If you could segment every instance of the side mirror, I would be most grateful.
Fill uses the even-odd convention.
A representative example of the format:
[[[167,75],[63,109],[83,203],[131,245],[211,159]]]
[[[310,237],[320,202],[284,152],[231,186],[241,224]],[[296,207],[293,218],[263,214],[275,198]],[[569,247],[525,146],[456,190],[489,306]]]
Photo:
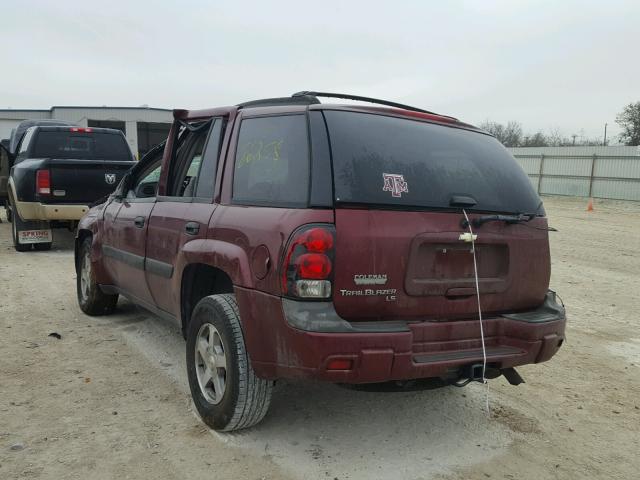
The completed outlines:
[[[129,186],[130,180],[130,174],[127,172],[121,180],[115,190],[113,194],[114,199],[118,200],[122,200],[126,195]]]
[[[142,184],[137,196],[141,198],[150,198],[155,196],[156,194],[157,182],[151,182],[153,183],[148,183]]]

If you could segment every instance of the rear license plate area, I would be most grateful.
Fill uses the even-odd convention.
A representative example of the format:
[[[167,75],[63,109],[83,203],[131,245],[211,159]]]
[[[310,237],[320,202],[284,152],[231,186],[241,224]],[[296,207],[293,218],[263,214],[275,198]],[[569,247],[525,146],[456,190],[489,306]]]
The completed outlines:
[[[428,295],[462,298],[475,294],[475,280],[472,247],[468,245],[456,243],[433,243],[426,241],[414,242],[405,280],[405,290],[409,295],[420,296]],[[506,288],[506,281],[509,271],[509,250],[506,244],[475,244],[480,293],[498,293]]]
[[[51,229],[44,229],[42,230],[29,230],[19,231],[18,236],[18,240],[20,244],[48,243],[50,243],[52,238]]]

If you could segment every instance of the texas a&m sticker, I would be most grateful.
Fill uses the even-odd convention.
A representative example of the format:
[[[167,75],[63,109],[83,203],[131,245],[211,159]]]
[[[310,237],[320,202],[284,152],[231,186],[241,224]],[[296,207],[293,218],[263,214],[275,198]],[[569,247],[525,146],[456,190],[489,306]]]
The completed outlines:
[[[383,191],[387,192],[391,192],[392,197],[400,198],[403,193],[408,193],[408,185],[404,178],[402,174],[397,174],[383,173]]]

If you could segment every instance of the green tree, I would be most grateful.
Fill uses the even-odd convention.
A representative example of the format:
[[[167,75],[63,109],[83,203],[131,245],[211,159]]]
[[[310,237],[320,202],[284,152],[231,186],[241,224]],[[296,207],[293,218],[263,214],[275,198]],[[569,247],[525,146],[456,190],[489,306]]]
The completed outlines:
[[[616,122],[623,130],[620,136],[620,140],[628,146],[636,146],[640,145],[640,101],[632,103],[626,106],[622,112],[617,115]]]

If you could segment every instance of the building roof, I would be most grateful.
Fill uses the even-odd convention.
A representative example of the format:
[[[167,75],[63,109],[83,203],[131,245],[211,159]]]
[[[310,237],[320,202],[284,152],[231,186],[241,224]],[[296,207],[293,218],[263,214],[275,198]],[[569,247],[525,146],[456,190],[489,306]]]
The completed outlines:
[[[48,109],[30,109],[16,108],[0,109],[0,112],[51,112],[56,109],[96,109],[119,110],[150,110],[170,112],[173,110],[169,109],[160,108],[152,107],[146,107],[142,106],[136,107],[107,106],[79,106],[59,105],[55,105]]]
[[[74,106],[58,105],[56,106],[52,106],[50,110],[59,109],[103,109],[126,110],[154,110],[159,111],[172,112],[172,109],[159,108],[146,106],[132,107],[105,106]]]

